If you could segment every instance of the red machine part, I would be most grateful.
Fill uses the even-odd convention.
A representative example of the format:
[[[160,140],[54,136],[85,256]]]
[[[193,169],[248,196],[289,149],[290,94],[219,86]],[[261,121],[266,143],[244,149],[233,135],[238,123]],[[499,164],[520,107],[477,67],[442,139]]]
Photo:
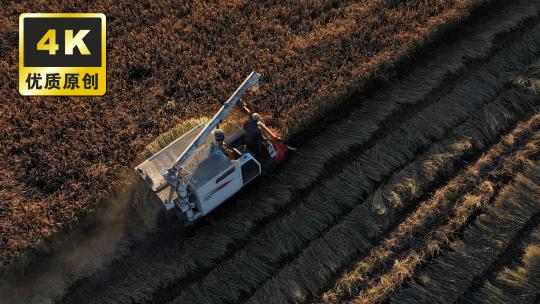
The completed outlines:
[[[262,132],[269,138],[276,152],[276,162],[279,163],[285,160],[286,155],[288,151],[287,145],[282,141],[280,137],[276,136],[261,120],[258,124],[261,128]],[[245,103],[242,102],[241,105],[242,110],[249,115],[252,113]]]
[[[272,143],[276,152],[276,162],[279,163],[280,163],[285,160],[286,155],[288,150],[287,146],[279,139],[276,139],[272,140]]]

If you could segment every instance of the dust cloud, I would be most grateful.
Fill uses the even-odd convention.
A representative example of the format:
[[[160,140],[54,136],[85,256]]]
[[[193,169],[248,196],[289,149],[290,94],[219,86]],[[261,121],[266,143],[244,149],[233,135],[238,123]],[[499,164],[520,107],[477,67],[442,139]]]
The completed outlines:
[[[62,244],[53,250],[53,253],[32,265],[22,277],[7,279],[1,283],[0,290],[0,303],[53,303],[61,297],[69,286],[77,280],[89,276],[108,266],[112,260],[127,253],[132,242],[143,237],[151,228],[144,225],[141,219],[137,217],[130,206],[136,189],[137,183],[129,182],[125,190],[114,195],[107,203],[107,207],[100,211],[101,219],[84,231],[72,231],[63,238]]]

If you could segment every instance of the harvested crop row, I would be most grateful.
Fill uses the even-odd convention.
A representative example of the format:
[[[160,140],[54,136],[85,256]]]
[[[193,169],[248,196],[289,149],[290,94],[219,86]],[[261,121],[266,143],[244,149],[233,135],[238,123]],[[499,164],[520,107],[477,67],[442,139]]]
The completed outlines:
[[[304,301],[306,297],[318,292],[326,285],[328,280],[355,255],[363,256],[371,246],[371,242],[375,242],[383,236],[384,231],[390,229],[395,223],[399,214],[391,214],[387,217],[389,222],[381,226],[377,217],[370,212],[370,205],[362,204],[357,207],[335,227],[321,239],[313,243],[297,258],[259,289],[251,300],[253,302],[278,302],[288,300],[298,302]],[[532,110],[530,106],[531,98],[523,98],[517,89],[502,97],[495,103],[487,106],[482,119],[478,118],[457,129],[453,136],[444,142],[443,151],[449,150],[451,154],[455,153],[459,157],[464,154],[469,154],[481,149],[488,143],[494,141],[501,132],[513,124],[510,122],[520,118],[508,113],[518,113],[522,117]],[[404,206],[409,208],[414,206],[416,200],[422,196],[422,192],[430,189],[425,185],[421,185],[422,181],[427,184],[436,180],[439,175],[450,174],[453,166],[451,162],[461,160],[452,159],[452,156],[446,156],[446,161],[439,163],[441,156],[436,154],[414,164],[420,168],[408,168],[408,172],[400,172],[393,181],[382,187],[401,195],[398,199],[402,202],[398,206],[401,210]],[[369,200],[375,199],[379,193],[374,192]],[[514,100],[515,105],[511,106],[510,100]],[[424,169],[425,173],[417,174]],[[337,253],[335,248],[339,248]]]
[[[459,175],[435,194],[432,198],[421,204],[419,208],[411,215],[406,218],[379,246],[371,250],[370,254],[355,265],[353,269],[340,278],[332,289],[323,296],[323,301],[335,303],[352,296],[364,289],[386,270],[390,268],[393,261],[398,260],[405,252],[419,250],[416,246],[422,246],[426,241],[421,239],[428,235],[430,239],[433,236],[448,235],[448,230],[455,231],[467,221],[468,215],[491,199],[497,191],[497,186],[520,168],[518,162],[510,162],[515,156],[512,152],[527,142],[528,138],[540,129],[540,116],[536,116],[526,124],[519,127],[503,139],[501,143],[494,147],[472,167]],[[512,166],[499,168],[500,164],[512,163]],[[448,222],[444,228],[440,228],[445,222],[448,217]]]
[[[414,281],[410,281],[408,286],[392,296],[391,301],[395,303],[426,302],[436,301],[446,303],[457,301],[468,288],[474,279],[479,276],[501,255],[507,250],[509,244],[519,234],[522,229],[526,229],[528,222],[540,215],[540,167],[538,163],[529,162],[524,173],[517,175],[511,185],[504,188],[494,204],[486,207],[482,215],[477,218],[472,226],[465,231],[463,239],[455,241],[450,245],[451,251],[444,253],[432,261],[422,270],[420,279],[421,283]],[[427,255],[416,252],[412,253],[399,262],[407,263],[398,266],[410,270],[400,275],[400,281],[410,277],[415,267],[410,267],[420,263],[422,259],[435,254],[441,248],[436,244],[431,244],[432,250]],[[540,140],[540,134],[537,134],[535,141],[527,144],[530,153],[538,157]],[[364,303],[373,299],[360,296],[357,300]],[[523,156],[518,156],[517,162],[524,161]]]
[[[354,25],[337,37],[330,37],[322,43],[306,41],[306,48],[296,47],[291,52],[287,18],[276,18],[267,11],[285,12],[287,16],[296,14],[280,3],[274,4],[275,10],[267,10],[257,1],[236,1],[240,9],[228,9],[227,3],[219,2],[221,9],[215,10],[211,7],[194,14],[188,27],[182,25],[183,11],[167,19],[151,32],[140,31],[136,38],[111,48],[108,62],[114,65],[107,77],[110,94],[105,98],[48,98],[36,97],[20,99],[16,90],[16,53],[12,50],[0,64],[3,99],[19,101],[0,103],[4,119],[0,120],[4,148],[0,153],[7,162],[0,175],[1,193],[0,207],[5,215],[0,226],[9,236],[1,246],[5,255],[17,253],[74,222],[82,214],[95,211],[98,202],[119,184],[118,175],[132,165],[132,161],[153,136],[188,117],[194,117],[216,108],[248,69],[264,67],[261,71],[270,85],[263,86],[255,109],[273,115],[267,119],[284,128],[295,122],[306,125],[304,117],[313,118],[319,105],[324,103],[326,111],[346,101],[344,92],[352,82],[373,80],[377,75],[388,75],[391,70],[441,30],[466,18],[470,9],[489,0],[445,1],[410,1],[403,3],[371,1],[374,5],[367,10],[345,9],[346,14],[336,16],[342,23]],[[340,96],[325,100],[333,92]],[[206,1],[200,1],[202,7],[206,8]],[[124,18],[133,18],[129,11]],[[144,19],[149,16],[142,15],[135,19]]]
[[[537,226],[521,243],[523,248],[521,257],[519,261],[511,261],[512,266],[507,266],[497,274],[495,278],[484,283],[482,287],[475,291],[467,298],[461,302],[470,304],[489,303],[513,303],[517,304],[528,303],[535,303],[535,299],[540,289],[540,227]]]
[[[347,160],[348,166],[343,169],[338,176],[320,185],[287,214],[268,225],[243,249],[228,260],[215,268],[206,278],[190,287],[178,297],[176,301],[195,303],[201,299],[200,294],[206,295],[205,301],[215,301],[238,302],[240,298],[248,295],[307,246],[309,241],[318,238],[323,234],[345,214],[362,201],[394,172],[401,169],[414,159],[416,155],[428,149],[431,144],[445,138],[453,128],[479,113],[484,104],[494,100],[503,87],[501,76],[524,67],[535,58],[535,48],[540,48],[540,43],[527,50],[540,36],[540,25],[522,40],[493,57],[489,62],[475,70],[476,74],[463,78],[449,94],[419,112],[395,131],[380,140],[375,146],[360,154],[354,159]],[[246,273],[240,279],[235,273]],[[164,301],[159,297],[158,302]]]
[[[485,23],[477,26],[460,41],[448,47],[425,66],[420,67],[413,71],[409,77],[397,83],[385,94],[380,94],[368,100],[360,99],[356,103],[363,103],[362,107],[352,111],[347,119],[343,119],[330,126],[319,136],[325,139],[325,145],[321,145],[319,140],[315,140],[305,143],[301,150],[281,169],[278,178],[287,178],[294,192],[320,182],[322,177],[327,175],[328,167],[335,167],[333,160],[339,158],[344,159],[353,154],[360,148],[369,146],[373,139],[381,135],[381,129],[389,130],[396,125],[396,121],[402,121],[405,113],[414,113],[424,108],[431,102],[439,98],[445,86],[451,86],[466,71],[468,66],[475,65],[485,62],[494,51],[501,48],[504,43],[496,44],[495,41],[501,42],[512,36],[517,27],[527,20],[537,17],[538,2],[528,1],[517,1],[514,6],[507,7],[506,11],[497,13]]]
[[[379,126],[403,106],[411,106],[428,98],[433,90],[437,89],[441,80],[449,73],[455,73],[464,68],[466,62],[477,60],[487,57],[495,36],[514,27],[537,10],[531,8],[531,2],[520,2],[509,8],[508,15],[500,14],[482,26],[478,33],[471,35],[458,45],[450,48],[432,64],[415,72],[412,78],[399,85],[387,95],[375,99],[366,104],[366,111],[355,111],[347,123],[353,124],[355,128],[350,128],[343,124],[338,127],[330,127],[328,132],[323,133],[319,138],[325,138],[331,142],[323,148],[320,144],[308,144],[305,151],[310,153],[301,152],[282,168],[284,178],[276,177],[277,183],[264,185],[256,191],[247,193],[240,201],[229,205],[220,216],[215,218],[215,226],[201,226],[195,237],[186,239],[178,254],[161,255],[149,264],[140,265],[140,270],[129,274],[127,280],[106,292],[108,299],[117,299],[119,291],[126,294],[120,298],[127,301],[131,298],[136,300],[145,299],[157,286],[166,284],[170,280],[193,277],[195,271],[209,268],[226,255],[231,245],[249,238],[263,220],[276,213],[279,207],[288,207],[293,196],[298,190],[314,182],[317,176],[322,170],[319,164],[327,163],[338,154],[347,150],[349,143],[359,145],[366,142]],[[274,197],[261,198],[260,193],[273,193]],[[340,145],[334,144],[333,138],[343,138]],[[310,155],[318,155],[318,160],[314,162]],[[181,281],[174,284],[180,285],[186,282]],[[142,287],[139,282],[145,282]],[[157,273],[149,276],[148,273]]]

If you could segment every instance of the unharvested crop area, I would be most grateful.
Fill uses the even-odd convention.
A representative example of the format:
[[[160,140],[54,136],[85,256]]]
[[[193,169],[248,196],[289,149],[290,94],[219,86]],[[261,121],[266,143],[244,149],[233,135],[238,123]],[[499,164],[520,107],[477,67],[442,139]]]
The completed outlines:
[[[540,3],[535,0],[496,1],[300,1],[292,3],[246,1],[145,4],[118,2],[92,4],[94,10],[109,10],[109,94],[106,99],[50,98],[18,98],[10,75],[16,73],[16,49],[0,52],[6,100],[21,100],[17,106],[2,103],[0,110],[8,114],[2,125],[2,139],[10,144],[1,180],[2,209],[3,254],[6,261],[36,241],[74,222],[81,213],[95,210],[100,200],[116,186],[117,172],[127,169],[151,138],[189,117],[208,115],[252,67],[261,70],[264,80],[261,95],[250,101],[272,126],[287,134],[299,148],[295,155],[277,170],[175,238],[154,233],[118,252],[110,264],[94,271],[67,275],[66,284],[46,297],[60,303],[366,303],[397,302],[536,303],[540,297]],[[44,300],[43,294],[25,289],[27,278],[15,287],[0,289],[0,296],[11,290],[11,300]],[[9,5],[3,22],[12,22],[25,6]],[[123,23],[125,13],[135,10],[147,18]],[[8,46],[13,34],[2,32],[0,42]],[[137,244],[147,242],[158,250]],[[64,4],[77,11],[77,4]]]

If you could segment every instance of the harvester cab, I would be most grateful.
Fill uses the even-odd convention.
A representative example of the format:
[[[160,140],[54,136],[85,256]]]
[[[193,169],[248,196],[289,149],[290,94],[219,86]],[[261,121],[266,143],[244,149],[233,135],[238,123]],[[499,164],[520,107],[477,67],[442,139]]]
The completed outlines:
[[[231,128],[225,130],[219,129],[219,125],[240,100],[241,96],[249,89],[257,89],[260,75],[253,71],[244,81],[208,123],[198,125],[143,162],[135,168],[136,173],[145,181],[148,186],[162,201],[167,214],[175,214],[191,222],[196,220],[209,213],[257,177],[278,163],[284,160],[288,148],[279,137],[266,127],[262,121],[256,122],[261,131],[260,142],[260,149],[250,149],[245,141],[247,129],[241,127]],[[252,114],[245,104],[241,103],[241,109],[249,118]]]

